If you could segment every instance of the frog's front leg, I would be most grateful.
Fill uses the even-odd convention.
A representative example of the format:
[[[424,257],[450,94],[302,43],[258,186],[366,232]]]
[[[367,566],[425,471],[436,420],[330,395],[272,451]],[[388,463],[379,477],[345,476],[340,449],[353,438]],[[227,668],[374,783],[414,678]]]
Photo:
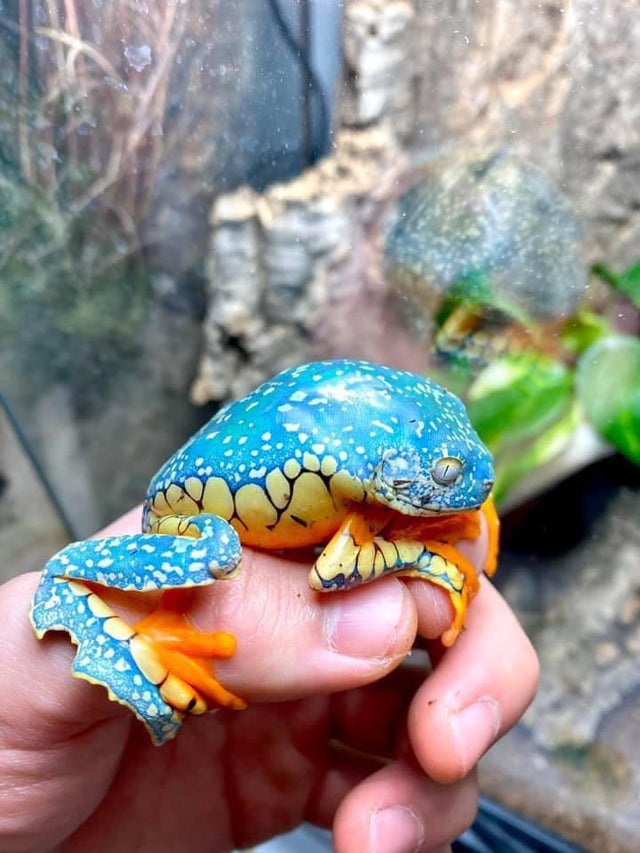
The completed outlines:
[[[110,698],[130,708],[147,727],[155,743],[160,744],[176,735],[185,713],[205,713],[208,701],[235,708],[245,707],[242,700],[225,690],[212,675],[209,659],[232,656],[236,639],[224,632],[203,633],[194,628],[182,611],[184,590],[211,584],[217,578],[232,577],[239,569],[240,545],[236,532],[217,516],[204,515],[191,518],[172,516],[153,523],[150,533],[109,537],[70,544],[47,563],[33,601],[31,618],[38,637],[51,630],[66,630],[78,647],[72,674],[107,688]],[[109,589],[143,592],[163,591],[158,608],[130,626],[105,600]]]
[[[357,508],[347,515],[339,529],[318,558],[311,572],[309,580],[311,587],[320,591],[343,589],[370,582],[386,574],[394,574],[426,580],[443,588],[449,595],[454,611],[454,621],[441,638],[443,644],[449,646],[453,643],[464,626],[468,604],[478,590],[479,585],[474,566],[454,545],[461,539],[474,539],[480,534],[479,511],[432,518],[409,518],[377,505]]]

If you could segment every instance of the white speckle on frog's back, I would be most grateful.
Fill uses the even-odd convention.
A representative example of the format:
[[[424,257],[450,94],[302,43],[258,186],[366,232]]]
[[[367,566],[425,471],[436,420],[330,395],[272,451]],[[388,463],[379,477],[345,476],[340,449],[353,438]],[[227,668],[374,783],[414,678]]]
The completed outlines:
[[[339,469],[362,481],[369,477],[382,456],[388,451],[416,445],[424,455],[426,467],[433,463],[431,456],[445,455],[442,448],[455,455],[456,446],[468,456],[482,446],[458,400],[430,380],[410,373],[368,363],[344,360],[309,364],[285,371],[244,398],[226,406],[164,466],[152,482],[151,491],[182,483],[190,476],[204,477],[203,464],[208,464],[207,477],[222,477],[234,491],[250,480],[266,489],[265,476],[276,469],[287,473],[285,466],[295,460],[303,470],[322,471],[323,458],[331,454]],[[340,448],[339,454],[331,453],[331,444]]]

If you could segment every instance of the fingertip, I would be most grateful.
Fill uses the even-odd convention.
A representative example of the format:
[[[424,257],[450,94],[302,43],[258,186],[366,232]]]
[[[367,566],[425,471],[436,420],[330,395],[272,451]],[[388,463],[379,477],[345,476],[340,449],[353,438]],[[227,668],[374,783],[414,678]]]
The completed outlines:
[[[418,619],[418,635],[427,640],[434,640],[440,638],[451,626],[455,616],[453,606],[449,595],[445,589],[434,584],[417,579],[407,580],[408,586],[416,602]],[[461,540],[455,546],[474,566],[478,575],[482,575],[488,557],[489,543],[489,537],[486,518],[481,514],[480,519],[480,532],[477,538]],[[473,600],[468,605],[473,608]]]
[[[412,705],[408,717],[409,736],[417,758],[424,771],[432,778],[442,784],[450,784],[464,778],[473,770],[479,759],[490,747],[499,735],[502,725],[502,715],[500,707],[493,697],[486,696],[468,705],[459,705],[455,694],[430,701],[427,713],[419,702]]]
[[[467,630],[462,633],[453,646],[445,651],[434,670],[414,698],[408,714],[408,727],[411,744],[421,765],[429,775],[441,782],[450,782],[463,777],[494,742],[515,724],[534,697],[538,681],[539,666],[534,649],[506,602],[486,579],[482,579],[480,592],[470,607]]]
[[[323,608],[323,617],[328,647],[338,654],[360,658],[380,657],[399,658],[409,653],[416,633],[417,621],[415,605],[406,587],[395,578],[389,577],[347,592],[331,595]]]
[[[370,776],[348,794],[337,810],[334,822],[334,842],[337,853],[349,853],[353,850],[368,850],[372,853],[385,853],[390,850],[442,850],[472,823],[477,809],[477,781],[473,773],[455,784],[444,786],[426,776],[414,762],[395,761]]]
[[[424,580],[412,579],[406,581],[407,586],[415,602],[417,618],[417,632],[419,636],[427,640],[437,640],[451,625],[454,618],[454,612],[449,595],[444,589]]]

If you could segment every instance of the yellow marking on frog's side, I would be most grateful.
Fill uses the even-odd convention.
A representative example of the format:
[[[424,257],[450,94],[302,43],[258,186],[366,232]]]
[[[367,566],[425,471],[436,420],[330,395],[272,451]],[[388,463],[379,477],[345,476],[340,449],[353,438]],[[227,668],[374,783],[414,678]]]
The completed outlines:
[[[197,477],[188,477],[185,482],[184,487],[186,491],[193,500],[197,502],[201,500],[204,488],[203,482]]]
[[[154,496],[152,502],[152,508],[156,515],[160,517],[172,513],[172,511],[163,492],[159,491]]]
[[[301,465],[296,459],[290,458],[286,460],[283,466],[283,471],[286,477],[290,479],[295,479],[299,474],[301,470]]]
[[[358,503],[363,502],[365,495],[364,487],[361,482],[344,470],[336,472],[331,478],[330,483],[330,487],[332,495],[337,498],[349,500]]]
[[[305,452],[302,459],[303,465],[305,469],[312,472],[316,472],[320,470],[320,461],[318,457],[314,454],[307,452]]]
[[[182,514],[179,507],[179,500],[184,497],[184,493],[182,489],[174,483],[172,483],[165,489],[165,496],[167,503],[170,508],[171,512],[178,515]]]
[[[336,459],[332,456],[326,456],[322,458],[321,463],[320,470],[323,475],[328,477],[333,475],[336,473],[338,464]]]
[[[286,515],[303,520],[309,526],[318,521],[329,518],[334,518],[336,514],[336,507],[323,479],[312,472],[304,472],[294,481],[292,497]]]
[[[277,522],[278,518],[277,510],[263,489],[256,484],[247,484],[240,487],[235,496],[235,504],[236,514],[247,527],[252,530],[269,527]]]
[[[177,484],[173,483],[166,489],[166,498],[171,509],[176,515],[191,516],[198,514],[199,510],[198,504]]]
[[[267,491],[270,499],[278,509],[283,509],[289,501],[291,496],[291,486],[290,482],[278,467],[269,472],[265,478]]]
[[[149,517],[149,532],[167,535],[176,535],[187,536],[191,538],[199,538],[201,533],[197,526],[188,518],[174,515],[168,515],[162,518]]]
[[[209,477],[204,487],[202,499],[203,512],[213,514],[221,517],[226,520],[230,520],[234,513],[234,503],[233,496],[229,487],[223,478],[219,477]]]
[[[263,539],[254,539],[251,535],[247,534],[247,530],[244,524],[239,519],[235,517],[229,520],[229,523],[242,539],[243,544],[255,545],[261,543]]]
[[[284,548],[291,547],[293,543],[300,547],[317,544],[329,538],[335,531],[346,510],[346,504],[341,501],[334,501],[322,477],[309,471],[304,471],[293,481],[291,497],[283,512],[272,526],[245,528],[237,518],[232,519],[231,523],[240,536],[243,544],[259,547],[276,548]],[[238,516],[243,517],[238,510]]]

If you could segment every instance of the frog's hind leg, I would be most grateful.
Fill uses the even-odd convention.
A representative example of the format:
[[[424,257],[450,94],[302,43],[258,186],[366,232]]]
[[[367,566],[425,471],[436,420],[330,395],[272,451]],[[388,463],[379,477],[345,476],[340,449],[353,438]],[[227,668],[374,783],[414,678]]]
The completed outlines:
[[[38,637],[50,630],[67,630],[78,648],[72,671],[77,676],[106,687],[111,698],[130,708],[147,727],[155,743],[160,744],[175,736],[185,713],[204,713],[208,701],[236,708],[245,707],[242,700],[225,690],[213,676],[209,662],[211,658],[232,656],[236,640],[226,632],[200,633],[189,622],[183,611],[185,589],[211,584],[215,578],[231,577],[237,570],[241,553],[237,535],[227,523],[214,516],[204,516],[191,519],[173,518],[174,535],[166,535],[172,526],[164,522],[162,532],[123,536],[73,543],[48,562],[35,595],[31,616]],[[120,617],[105,600],[109,589],[144,592],[164,591],[158,608],[133,626]]]
[[[320,591],[348,588],[368,582],[389,573],[426,580],[445,589],[449,595],[454,611],[454,621],[440,639],[447,646],[453,643],[464,626],[468,603],[478,591],[479,583],[474,567],[454,545],[462,538],[476,538],[480,532],[479,511],[425,519],[406,517],[375,505],[355,509],[346,516],[341,526],[316,561],[309,578],[311,587]]]
[[[479,590],[479,580],[474,566],[455,545],[461,540],[475,540],[480,534],[482,516],[484,518],[487,535],[487,553],[484,572],[491,576],[496,570],[499,542],[499,520],[493,500],[490,496],[479,509],[460,513],[413,520],[396,518],[383,533],[401,548],[413,548],[415,540],[422,544],[424,551],[415,567],[401,572],[405,576],[424,578],[448,591],[454,613],[453,625],[440,637],[444,645],[451,646],[464,626],[468,606]]]
[[[375,504],[360,506],[347,514],[336,532],[320,554],[313,566],[309,578],[309,584],[312,589],[324,592],[349,588],[369,582],[393,569],[389,567],[386,555],[380,544],[383,540],[376,538],[377,534],[384,529],[393,515],[393,511]]]
[[[479,589],[479,581],[473,564],[452,545],[436,541],[417,542],[409,539],[392,540],[400,555],[400,560],[416,561],[407,568],[396,570],[398,575],[427,581],[444,589],[448,594],[454,613],[453,622],[440,638],[444,646],[452,646],[465,624],[468,605]],[[420,549],[416,555],[416,548]]]

